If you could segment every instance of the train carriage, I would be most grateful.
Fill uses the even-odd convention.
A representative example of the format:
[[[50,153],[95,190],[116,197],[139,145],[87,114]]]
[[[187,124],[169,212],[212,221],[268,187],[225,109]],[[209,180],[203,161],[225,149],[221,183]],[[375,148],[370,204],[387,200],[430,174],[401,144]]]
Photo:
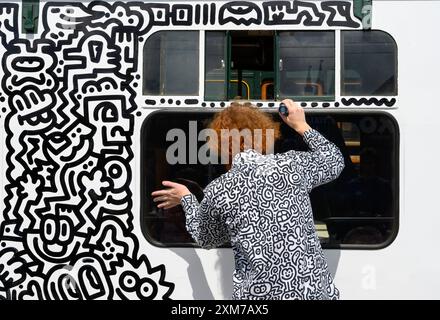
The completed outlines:
[[[206,161],[206,138],[203,133],[210,118],[234,101],[250,102],[279,120],[277,107],[283,98],[292,98],[305,108],[309,124],[341,148],[346,166],[338,180],[314,189],[311,196],[316,228],[342,299],[438,298],[440,262],[435,253],[436,226],[440,224],[436,209],[435,182],[438,178],[436,83],[440,69],[436,31],[440,10],[440,1],[337,0],[247,1],[85,1],[7,0],[0,3],[0,148],[0,298],[14,299],[229,299],[232,294],[233,255],[228,244],[207,251],[197,246],[186,230],[183,209],[159,210],[150,197],[165,178],[184,183],[201,200],[204,186],[227,170],[219,158]],[[306,149],[299,136],[282,126],[282,139],[275,144],[274,152]],[[264,296],[271,288],[270,283],[253,288],[253,294]],[[263,259],[262,248],[255,247],[254,256]],[[274,250],[290,250],[278,246],[273,238]],[[287,278],[290,266],[282,266]]]

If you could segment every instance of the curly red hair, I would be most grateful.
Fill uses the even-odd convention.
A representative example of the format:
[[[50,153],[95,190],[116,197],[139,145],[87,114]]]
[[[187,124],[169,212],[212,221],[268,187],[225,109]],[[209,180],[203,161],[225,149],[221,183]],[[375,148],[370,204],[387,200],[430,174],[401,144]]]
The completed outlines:
[[[237,102],[233,102],[231,105],[222,111],[216,114],[208,126],[208,128],[215,130],[217,134],[218,141],[221,141],[222,134],[222,130],[227,129],[227,130],[236,129],[240,131],[245,129],[249,129],[252,135],[252,141],[255,142],[255,132],[260,132],[262,137],[261,146],[261,151],[264,155],[267,151],[267,140],[269,133],[274,142],[281,137],[280,124],[274,120],[269,114],[265,113],[250,103],[241,104]],[[229,160],[228,164],[230,164],[233,156],[233,145],[228,137],[229,153]],[[247,146],[243,137],[240,137],[240,152],[244,151]],[[214,145],[211,145],[215,152],[219,155],[221,154],[221,144]]]

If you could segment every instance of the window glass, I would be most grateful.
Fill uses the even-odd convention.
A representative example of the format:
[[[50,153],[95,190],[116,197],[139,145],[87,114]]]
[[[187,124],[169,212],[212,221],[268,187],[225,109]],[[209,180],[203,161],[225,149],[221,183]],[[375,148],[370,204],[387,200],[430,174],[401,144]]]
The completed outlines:
[[[226,100],[226,55],[226,32],[211,32],[207,31],[205,35],[205,100]]]
[[[313,96],[316,101],[316,96],[334,96],[335,60],[335,39],[334,32],[330,31],[284,31],[279,33],[278,41],[279,51],[279,97],[296,97]]]
[[[388,34],[382,31],[342,31],[342,53],[343,61],[342,80],[343,82],[341,91],[343,95],[380,95],[397,95],[397,86],[396,82],[397,76],[397,48],[394,39]]]
[[[316,228],[322,244],[326,248],[382,246],[392,240],[397,231],[398,220],[398,128],[393,119],[385,113],[370,113],[366,114],[354,113],[316,113],[307,116],[309,124],[338,146],[344,155],[345,168],[337,180],[313,189],[310,195],[314,214]],[[171,246],[193,245],[193,241],[185,228],[185,218],[181,206],[168,210],[158,210],[149,195],[155,190],[161,188],[161,180],[170,179],[187,185],[200,201],[203,197],[203,187],[226,171],[222,164],[202,164],[195,155],[206,142],[200,140],[196,146],[192,146],[186,141],[186,149],[182,163],[171,164],[167,162],[166,155],[167,150],[175,141],[166,141],[167,133],[173,129],[180,129],[188,137],[193,134],[193,138],[207,125],[213,114],[209,112],[157,112],[150,116],[146,121],[142,135],[143,146],[142,157],[142,221],[144,233],[153,243]],[[283,123],[281,127],[283,137],[276,145],[275,152],[285,152],[289,150],[308,150],[301,137]],[[279,116],[273,112],[274,117],[279,120]]]
[[[198,95],[199,87],[199,32],[195,31],[161,31],[150,36],[146,42],[144,48],[144,79],[143,94],[148,95]]]
[[[230,42],[231,46],[230,51],[231,57],[230,68],[230,80],[228,96],[231,99],[242,98],[256,100],[267,99],[267,92],[265,98],[262,93],[264,89],[263,85],[266,83],[273,83],[274,77],[274,39],[275,35],[274,31],[256,30],[248,31],[236,31],[230,32]]]

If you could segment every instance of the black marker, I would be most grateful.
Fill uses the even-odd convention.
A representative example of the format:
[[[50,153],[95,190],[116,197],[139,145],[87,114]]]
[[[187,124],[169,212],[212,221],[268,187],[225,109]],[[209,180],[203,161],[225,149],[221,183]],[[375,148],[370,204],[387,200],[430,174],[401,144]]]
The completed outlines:
[[[289,113],[288,110],[287,106],[283,103],[280,103],[278,111],[279,111],[279,113],[286,117],[287,117]]]

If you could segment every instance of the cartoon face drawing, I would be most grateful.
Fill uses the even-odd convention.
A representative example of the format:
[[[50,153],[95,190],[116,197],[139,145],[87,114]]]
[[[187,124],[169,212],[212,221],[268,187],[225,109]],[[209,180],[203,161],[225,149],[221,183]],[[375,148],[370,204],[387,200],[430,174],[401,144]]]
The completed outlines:
[[[34,254],[42,261],[50,261],[54,263],[67,262],[72,255],[78,252],[80,246],[82,241],[76,232],[81,226],[81,221],[78,217],[78,213],[74,207],[62,206],[57,206],[53,214],[46,214],[42,216],[38,226],[37,224],[34,230],[28,233],[26,238],[27,244]]]

